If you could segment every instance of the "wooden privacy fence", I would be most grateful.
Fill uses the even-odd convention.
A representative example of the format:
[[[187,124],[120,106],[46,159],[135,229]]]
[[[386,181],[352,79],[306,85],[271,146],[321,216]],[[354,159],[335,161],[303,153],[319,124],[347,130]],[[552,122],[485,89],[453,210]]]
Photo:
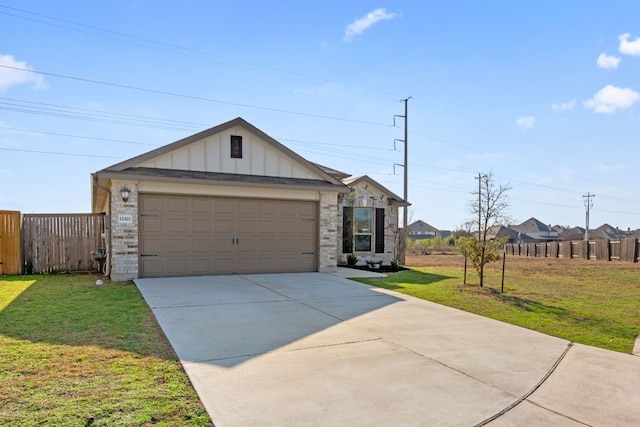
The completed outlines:
[[[640,240],[636,238],[626,238],[628,239],[608,240],[578,241],[544,242],[516,244],[506,244],[505,249],[507,254],[513,255],[533,257],[549,257],[554,258],[603,260],[610,261],[636,262],[640,261]]]
[[[19,211],[4,211],[0,210],[0,275],[21,274],[22,270],[20,251],[20,222],[21,216]]]
[[[105,246],[102,237],[104,226],[104,214],[25,214],[22,219],[21,236],[23,273],[30,274],[97,270],[100,265],[93,259],[92,251]]]

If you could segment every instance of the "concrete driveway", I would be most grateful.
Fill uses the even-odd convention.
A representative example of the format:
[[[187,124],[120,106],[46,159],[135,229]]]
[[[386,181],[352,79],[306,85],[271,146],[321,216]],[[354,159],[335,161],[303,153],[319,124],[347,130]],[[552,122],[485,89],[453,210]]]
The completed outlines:
[[[577,344],[386,290],[364,285],[326,273],[286,274],[139,279],[135,282],[168,338],[216,426],[474,426],[479,425],[502,426],[542,425],[565,426],[636,426],[640,421],[640,357],[617,353]]]

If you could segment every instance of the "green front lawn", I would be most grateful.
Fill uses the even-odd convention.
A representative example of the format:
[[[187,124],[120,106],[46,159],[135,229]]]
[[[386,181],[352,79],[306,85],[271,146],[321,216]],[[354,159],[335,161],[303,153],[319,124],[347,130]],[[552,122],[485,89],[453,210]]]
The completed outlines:
[[[519,258],[508,258],[504,293],[501,293],[501,263],[492,264],[486,271],[486,286],[480,289],[475,271],[468,270],[468,285],[463,284],[463,261],[431,266],[417,266],[407,271],[394,273],[383,279],[359,279],[359,281],[488,317],[521,326],[571,341],[631,354],[636,337],[640,334],[640,269],[637,264],[574,260]]]
[[[96,277],[91,275],[39,275],[35,276],[0,276],[0,425],[110,426],[115,425],[139,426],[154,425],[177,426],[208,426],[212,424],[173,351],[156,322],[152,313],[132,282],[95,286]]]

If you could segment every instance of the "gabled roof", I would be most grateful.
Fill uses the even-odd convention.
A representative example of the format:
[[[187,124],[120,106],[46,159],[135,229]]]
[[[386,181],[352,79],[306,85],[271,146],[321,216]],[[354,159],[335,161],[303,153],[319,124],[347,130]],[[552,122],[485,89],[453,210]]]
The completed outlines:
[[[593,240],[594,239],[618,239],[626,237],[625,232],[605,223],[599,227],[593,230],[590,230],[589,234],[589,238]]]
[[[526,234],[517,230],[500,225],[495,225],[489,229],[488,235],[490,239],[493,239],[503,237],[507,237],[509,242],[514,242],[532,240],[532,238]]]
[[[167,182],[181,182],[230,185],[248,185],[283,188],[281,187],[330,191],[347,192],[347,188],[339,179],[348,175],[338,171],[312,163],[302,157],[243,119],[239,117],[224,123],[210,128],[177,141],[108,167],[93,174],[92,198],[93,210],[103,206],[108,195],[107,189],[111,179],[151,180]],[[304,176],[292,178],[284,176],[265,176],[256,174],[239,175],[220,171],[186,170],[175,168],[149,167],[150,163],[162,156],[167,156],[190,145],[199,143],[214,135],[231,130],[239,126],[257,137],[264,146],[287,159],[305,171]]]
[[[314,165],[323,170],[335,178],[339,180],[342,180],[346,178],[349,178],[351,175],[347,173],[315,163],[313,163]]]
[[[512,225],[511,228],[517,231],[524,233],[536,233],[543,232],[552,231],[550,227],[533,217],[518,225]]]
[[[418,220],[408,225],[410,226],[407,227],[409,233],[424,232],[435,233],[439,231],[439,230],[425,222],[421,220]]]
[[[278,150],[302,164],[333,184],[340,184],[339,180],[317,165],[308,161],[279,142],[251,124],[240,117],[239,117],[224,123],[213,127],[177,141],[108,167],[98,172],[116,172],[123,171],[129,168],[135,167],[149,160],[174,151],[211,136],[239,126],[243,127],[253,133]]]
[[[558,233],[560,238],[565,241],[578,240],[583,240],[585,233],[585,229],[580,227],[575,227],[571,228],[564,228]]]
[[[341,180],[347,187],[352,187],[364,182],[370,184],[376,188],[377,190],[386,195],[390,205],[403,206],[410,206],[410,203],[407,202],[399,196],[398,196],[382,185],[368,176],[364,174],[363,176],[345,179]]]

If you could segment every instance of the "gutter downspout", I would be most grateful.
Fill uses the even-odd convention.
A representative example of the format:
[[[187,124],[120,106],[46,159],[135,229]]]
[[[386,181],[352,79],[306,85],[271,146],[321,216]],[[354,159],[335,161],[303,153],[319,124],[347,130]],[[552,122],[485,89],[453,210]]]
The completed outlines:
[[[106,242],[106,251],[107,259],[106,270],[104,276],[106,278],[110,278],[111,266],[111,224],[109,224],[109,228],[107,230],[105,226]],[[112,201],[111,203],[112,194],[110,189],[99,184],[98,183],[98,178],[96,174],[92,174],[94,187],[104,190],[108,193],[108,221],[111,222],[112,214]]]

